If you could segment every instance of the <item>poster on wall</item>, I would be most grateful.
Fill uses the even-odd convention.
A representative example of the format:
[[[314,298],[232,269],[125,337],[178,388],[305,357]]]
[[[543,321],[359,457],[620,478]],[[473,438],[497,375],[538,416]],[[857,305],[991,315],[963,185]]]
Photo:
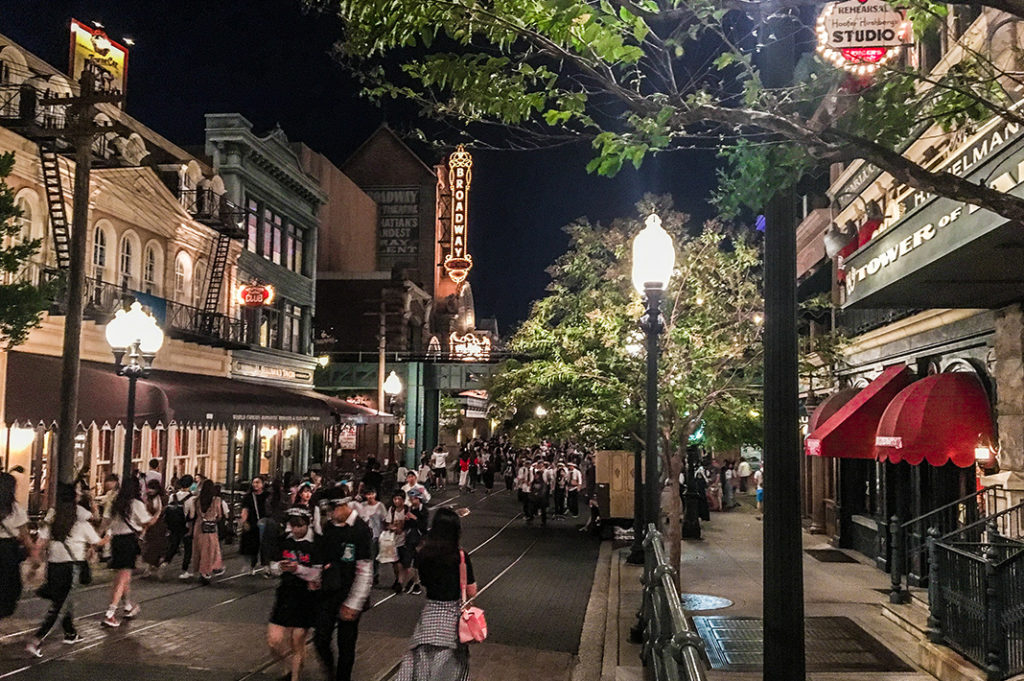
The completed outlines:
[[[126,86],[126,68],[128,53],[127,48],[109,38],[101,28],[92,28],[72,18],[70,26],[71,37],[69,66],[71,79],[78,81],[87,63],[91,62],[99,71],[98,88],[102,90],[124,93]]]
[[[342,450],[353,450],[357,449],[357,435],[356,426],[351,424],[347,424],[340,427],[339,444]]]
[[[366,192],[378,204],[378,269],[387,269],[400,262],[415,263],[419,252],[419,224],[420,214],[419,197],[420,191],[418,187],[394,187],[371,189]]]

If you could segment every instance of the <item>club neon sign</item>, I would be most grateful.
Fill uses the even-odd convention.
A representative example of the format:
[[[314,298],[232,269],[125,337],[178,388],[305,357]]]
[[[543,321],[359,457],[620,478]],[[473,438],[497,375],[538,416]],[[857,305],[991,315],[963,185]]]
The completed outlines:
[[[445,258],[443,265],[450,280],[456,284],[461,284],[467,277],[473,265],[472,257],[467,252],[468,197],[472,176],[472,158],[462,144],[449,156],[449,183],[452,204],[451,217],[451,239],[450,252]]]
[[[268,284],[251,283],[237,286],[235,292],[235,299],[238,304],[245,307],[255,308],[267,306],[273,303],[276,294],[274,288]]]

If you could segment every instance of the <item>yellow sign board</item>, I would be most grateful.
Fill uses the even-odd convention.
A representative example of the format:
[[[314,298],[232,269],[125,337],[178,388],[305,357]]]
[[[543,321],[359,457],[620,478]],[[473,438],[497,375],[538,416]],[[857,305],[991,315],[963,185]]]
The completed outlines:
[[[92,28],[72,18],[71,25],[70,75],[76,82],[89,64],[96,71],[98,76],[96,85],[99,90],[124,93],[126,85],[126,69],[128,53],[127,48],[112,40],[100,28]]]

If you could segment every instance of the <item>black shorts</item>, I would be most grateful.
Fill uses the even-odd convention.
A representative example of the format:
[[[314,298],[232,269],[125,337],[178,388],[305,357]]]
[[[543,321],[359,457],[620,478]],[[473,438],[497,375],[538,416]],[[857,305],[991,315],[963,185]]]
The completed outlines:
[[[447,469],[445,468],[433,468],[432,471],[436,479],[445,480],[447,476],[446,477]]]
[[[405,568],[408,568],[412,566],[415,553],[413,548],[406,545],[397,547],[398,561],[401,566]]]
[[[111,541],[111,559],[108,566],[112,570],[129,569],[135,569],[136,559],[140,554],[140,548],[138,540],[135,534],[125,534],[123,535],[113,535]]]
[[[283,598],[279,596],[275,602],[268,622],[282,627],[308,629],[313,627],[316,623],[318,612],[317,601],[313,597],[289,598]]]

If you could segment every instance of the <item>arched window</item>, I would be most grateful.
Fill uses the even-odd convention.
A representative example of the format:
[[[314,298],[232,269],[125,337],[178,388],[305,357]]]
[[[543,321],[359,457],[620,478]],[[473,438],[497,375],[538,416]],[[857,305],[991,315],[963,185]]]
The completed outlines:
[[[21,215],[15,220],[19,227],[19,232],[18,236],[13,238],[14,243],[23,243],[31,239],[32,235],[32,223],[33,215],[31,206],[28,200],[24,197],[19,197],[16,202],[16,207],[21,211]]]
[[[190,257],[185,251],[180,251],[175,258],[174,269],[174,296],[177,301],[190,306],[192,302],[191,296],[192,290],[192,262]]]
[[[107,262],[107,242],[106,233],[101,227],[97,226],[94,230],[93,257],[92,259],[93,269],[93,277],[100,282],[104,279]]]
[[[119,257],[119,272],[120,274],[118,284],[125,288],[135,288],[136,284],[133,276],[136,252],[132,239],[127,233],[121,237]]]
[[[198,307],[202,307],[205,302],[204,295],[205,291],[207,267],[205,261],[200,260],[195,263],[193,280],[194,288],[194,304]]]
[[[159,259],[156,245],[152,243],[146,245],[143,267],[143,288],[146,293],[154,295],[160,295],[160,280],[161,276],[160,271]]]

